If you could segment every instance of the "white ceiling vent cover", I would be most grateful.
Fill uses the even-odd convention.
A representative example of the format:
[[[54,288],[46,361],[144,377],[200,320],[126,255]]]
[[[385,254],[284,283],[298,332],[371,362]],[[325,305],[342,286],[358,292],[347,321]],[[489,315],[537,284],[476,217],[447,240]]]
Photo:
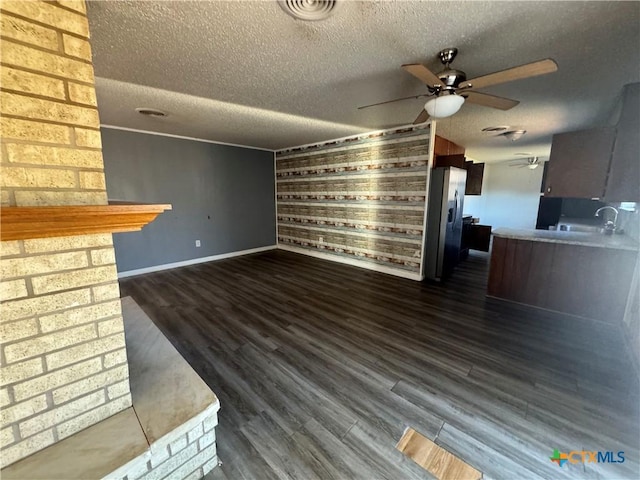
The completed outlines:
[[[163,111],[157,109],[144,107],[140,107],[135,109],[136,112],[140,114],[145,116],[156,117],[166,117],[167,113]]]
[[[338,8],[339,3],[338,0],[279,0],[278,2],[284,11],[295,18],[307,21],[317,21],[326,19],[334,13]]]

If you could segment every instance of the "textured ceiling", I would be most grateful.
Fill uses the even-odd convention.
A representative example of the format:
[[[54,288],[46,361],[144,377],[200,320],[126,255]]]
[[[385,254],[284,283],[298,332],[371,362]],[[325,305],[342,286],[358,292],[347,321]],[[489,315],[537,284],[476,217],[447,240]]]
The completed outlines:
[[[466,72],[469,78],[548,57],[555,59],[560,70],[553,74],[487,88],[482,91],[519,100],[521,104],[507,112],[466,104],[457,115],[438,122],[438,133],[466,147],[468,156],[480,161],[495,161],[513,158],[518,151],[548,157],[552,133],[604,125],[611,122],[623,84],[640,81],[640,2],[443,2],[439,1],[345,2],[336,14],[322,22],[303,22],[286,15],[275,1],[200,2],[97,2],[88,3],[100,114],[102,123],[272,149],[277,149],[410,123],[420,111],[425,100],[411,100],[358,111],[357,106],[426,92],[426,87],[399,67],[404,63],[423,62],[436,73],[442,68],[435,56],[441,48],[455,46],[460,52],[453,66]],[[504,125],[526,129],[528,134],[516,143],[481,133],[482,127]],[[170,113],[166,119],[144,118],[133,111],[142,106],[162,109]]]

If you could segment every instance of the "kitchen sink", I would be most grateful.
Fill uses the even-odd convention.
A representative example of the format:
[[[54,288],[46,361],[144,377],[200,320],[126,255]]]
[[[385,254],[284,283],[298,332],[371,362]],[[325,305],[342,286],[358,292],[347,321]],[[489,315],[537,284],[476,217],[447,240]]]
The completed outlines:
[[[596,233],[602,233],[603,228],[599,226],[580,224],[559,223],[556,227],[556,231],[570,231],[575,232]]]

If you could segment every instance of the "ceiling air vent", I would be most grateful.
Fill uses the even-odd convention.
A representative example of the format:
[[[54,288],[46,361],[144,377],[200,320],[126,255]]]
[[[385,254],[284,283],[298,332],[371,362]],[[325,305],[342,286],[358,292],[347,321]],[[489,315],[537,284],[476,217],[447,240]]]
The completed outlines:
[[[278,2],[284,11],[295,18],[307,21],[313,21],[324,20],[333,14],[337,9],[339,4],[338,0],[279,0]]]
[[[486,127],[482,129],[482,132],[487,132],[491,133],[498,132],[502,132],[507,130],[511,127],[507,126],[493,126],[491,127]]]
[[[136,112],[140,114],[145,116],[156,117],[164,117],[168,115],[164,112],[160,110],[152,108],[140,107],[135,109]]]

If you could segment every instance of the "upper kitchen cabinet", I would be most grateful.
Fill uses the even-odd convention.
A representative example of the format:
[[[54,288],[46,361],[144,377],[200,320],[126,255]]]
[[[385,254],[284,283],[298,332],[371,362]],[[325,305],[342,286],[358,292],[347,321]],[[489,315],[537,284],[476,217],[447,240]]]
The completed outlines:
[[[464,154],[458,154],[454,155],[436,155],[434,165],[435,168],[444,167],[454,167],[462,169],[466,169],[465,168],[466,159]]]
[[[613,151],[608,181],[604,198],[606,202],[616,202],[631,201],[640,202],[640,83],[625,85],[623,92],[621,113],[617,128],[617,135]]]
[[[474,163],[465,159],[465,148],[437,135],[436,134],[434,148],[434,167],[449,167],[451,166],[467,170],[467,179],[465,191],[465,195],[481,195],[484,167],[484,163]]]
[[[465,195],[481,195],[482,191],[482,187],[484,170],[484,163],[474,163],[470,161],[465,162],[465,167],[467,171],[467,179],[465,191]]]
[[[465,148],[450,141],[436,134],[434,145],[434,155],[437,156],[461,155],[465,155]]]
[[[616,134],[615,127],[606,127],[554,135],[545,183],[544,195],[550,197],[564,197],[600,199],[604,197],[608,172]]]
[[[560,134],[554,135],[548,169],[544,184],[544,195],[548,197],[568,197],[598,199],[609,203],[631,201],[640,203],[640,83],[627,84],[623,90],[619,120],[616,126]]]

